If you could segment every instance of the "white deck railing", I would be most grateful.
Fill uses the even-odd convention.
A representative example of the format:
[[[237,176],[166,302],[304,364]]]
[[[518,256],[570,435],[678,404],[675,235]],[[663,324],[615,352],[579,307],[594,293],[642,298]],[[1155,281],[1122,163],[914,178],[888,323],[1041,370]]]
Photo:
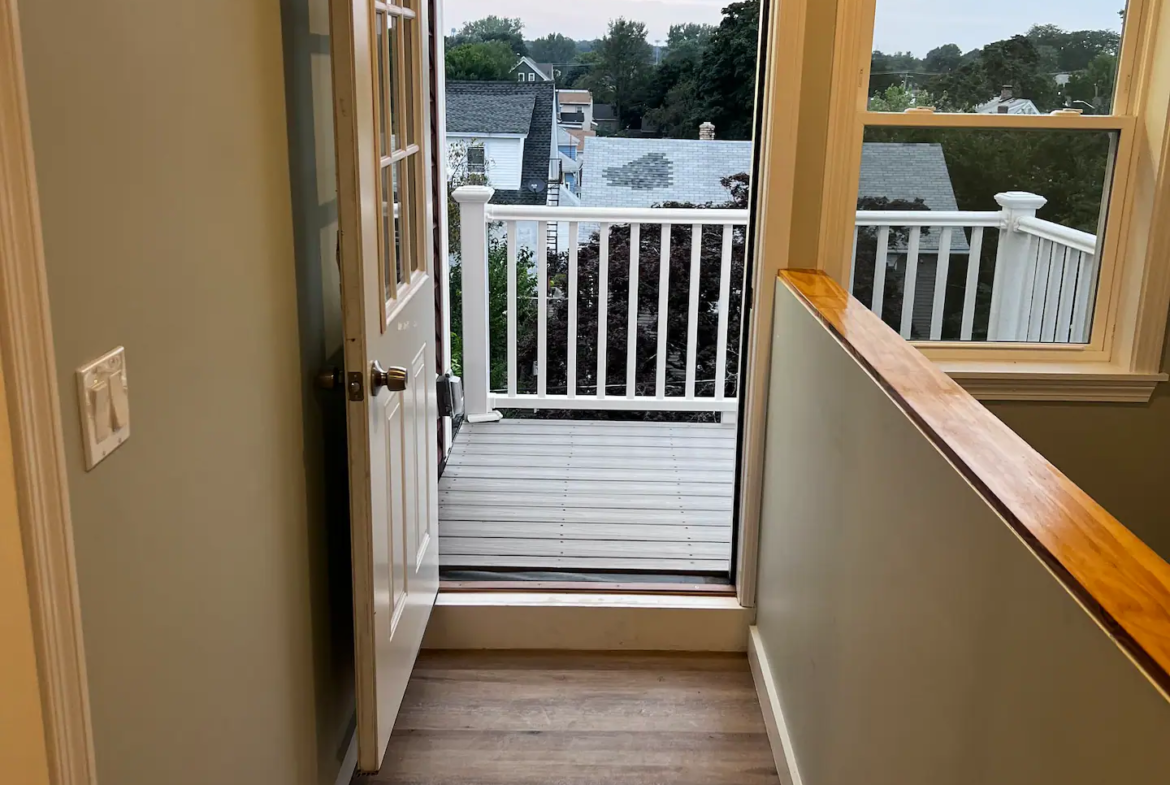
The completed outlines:
[[[461,256],[462,262],[463,370],[466,416],[473,422],[498,418],[495,408],[621,410],[695,412],[735,412],[736,400],[725,395],[728,342],[739,336],[728,336],[734,227],[746,227],[748,216],[745,210],[699,209],[625,209],[489,205],[492,189],[467,185],[454,193],[461,207]],[[567,311],[567,374],[565,394],[548,393],[548,268],[546,254],[537,252],[533,257],[537,281],[536,393],[519,393],[517,385],[517,293],[518,227],[522,222],[536,224],[535,249],[547,249],[550,223],[566,227],[568,264],[565,296]],[[722,227],[714,395],[696,396],[696,363],[701,250],[702,244],[691,241],[709,226]],[[677,225],[691,230],[675,241],[691,244],[688,328],[684,394],[667,396],[667,331],[672,231]],[[637,361],[639,313],[639,269],[642,229],[649,224],[661,232],[654,395],[638,394]],[[578,389],[578,259],[583,227],[598,227],[597,363],[595,392],[583,396]],[[502,391],[490,390],[490,350],[488,335],[487,225],[503,223],[507,246],[507,387]],[[606,388],[608,373],[609,271],[613,263],[629,265],[625,385],[624,394],[611,394]],[[616,224],[630,226],[630,253],[626,259],[611,258],[609,243],[611,227]]]
[[[737,400],[725,394],[728,342],[739,338],[729,335],[733,232],[748,223],[747,210],[502,206],[489,204],[493,190],[482,186],[464,186],[454,193],[460,205],[462,246],[463,370],[466,412],[471,422],[499,419],[496,408],[735,412]],[[1084,343],[1089,337],[1097,275],[1097,237],[1036,218],[1036,212],[1047,200],[1031,193],[1009,192],[995,196],[1002,210],[981,212],[895,211],[857,211],[850,286],[858,294],[860,230],[877,229],[872,272],[871,309],[881,316],[894,279],[903,285],[896,328],[907,338],[944,339],[944,317],[956,309],[946,301],[952,259],[966,257],[958,339],[972,341],[980,302],[979,275],[991,231],[997,233],[994,271],[987,313],[987,340]],[[520,393],[517,384],[517,267],[520,225],[536,225],[532,249],[547,249],[550,224],[555,224],[568,256],[566,291],[561,294],[568,310],[566,393],[549,394],[547,374],[549,285],[546,253],[533,254],[537,285],[537,324],[536,393]],[[709,226],[722,227],[714,395],[696,396],[696,362],[701,246],[690,239]],[[654,395],[638,394],[636,377],[638,321],[638,292],[640,239],[647,224],[661,233],[657,343]],[[585,395],[578,390],[578,246],[598,230],[597,367],[595,392]],[[671,242],[691,244],[684,394],[667,395],[667,329]],[[507,245],[507,389],[490,390],[488,226],[502,223]],[[615,263],[630,265],[625,387],[617,395],[606,389],[610,266]],[[624,259],[610,258],[609,235],[614,225],[630,226],[630,254]],[[923,279],[933,287],[927,299],[916,297]]]

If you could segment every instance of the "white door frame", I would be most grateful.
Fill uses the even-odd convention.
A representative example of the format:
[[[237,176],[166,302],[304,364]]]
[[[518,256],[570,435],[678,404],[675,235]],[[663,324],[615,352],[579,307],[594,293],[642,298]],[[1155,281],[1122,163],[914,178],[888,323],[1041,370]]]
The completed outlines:
[[[54,785],[96,785],[96,771],[71,522],[55,357],[50,324],[46,275],[16,0],[0,0],[0,360],[8,390],[8,413],[11,426],[21,532],[25,553],[51,781]]]

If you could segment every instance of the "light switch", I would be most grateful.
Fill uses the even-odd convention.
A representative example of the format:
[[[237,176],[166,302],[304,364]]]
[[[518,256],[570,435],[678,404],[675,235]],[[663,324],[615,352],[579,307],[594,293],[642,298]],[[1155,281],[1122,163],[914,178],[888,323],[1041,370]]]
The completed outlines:
[[[78,396],[87,470],[90,470],[129,438],[129,416],[128,383],[124,347],[119,347],[77,370]]]

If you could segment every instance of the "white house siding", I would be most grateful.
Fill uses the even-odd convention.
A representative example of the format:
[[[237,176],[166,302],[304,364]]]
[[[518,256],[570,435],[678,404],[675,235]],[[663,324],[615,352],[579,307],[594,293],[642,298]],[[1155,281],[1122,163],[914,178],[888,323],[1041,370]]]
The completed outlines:
[[[458,144],[466,145],[482,143],[484,145],[489,185],[500,190],[518,190],[521,186],[521,173],[525,136],[465,135],[448,133],[447,137],[448,149],[452,149]]]

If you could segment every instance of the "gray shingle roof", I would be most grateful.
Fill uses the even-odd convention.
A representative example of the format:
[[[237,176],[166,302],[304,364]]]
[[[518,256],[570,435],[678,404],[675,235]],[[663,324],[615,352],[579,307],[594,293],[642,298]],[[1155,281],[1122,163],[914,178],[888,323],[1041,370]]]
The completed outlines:
[[[447,131],[454,133],[491,133],[528,134],[536,96],[531,94],[493,95],[483,92],[448,88],[447,93]]]
[[[883,197],[911,201],[921,197],[932,211],[956,211],[958,207],[941,145],[936,143],[871,143],[863,144],[859,189],[859,197]]]
[[[527,133],[521,170],[521,188],[517,190],[497,190],[491,201],[497,204],[541,205],[546,203],[549,162],[553,154],[553,119],[555,108],[555,86],[553,82],[467,82],[453,81],[446,84],[446,97],[448,130],[457,133]],[[499,123],[493,128],[473,127],[483,115],[473,113],[468,117],[459,117],[459,106],[481,106],[485,104],[508,104],[515,98],[522,98],[528,113],[518,113],[510,127],[524,126],[523,131],[502,131]]]

